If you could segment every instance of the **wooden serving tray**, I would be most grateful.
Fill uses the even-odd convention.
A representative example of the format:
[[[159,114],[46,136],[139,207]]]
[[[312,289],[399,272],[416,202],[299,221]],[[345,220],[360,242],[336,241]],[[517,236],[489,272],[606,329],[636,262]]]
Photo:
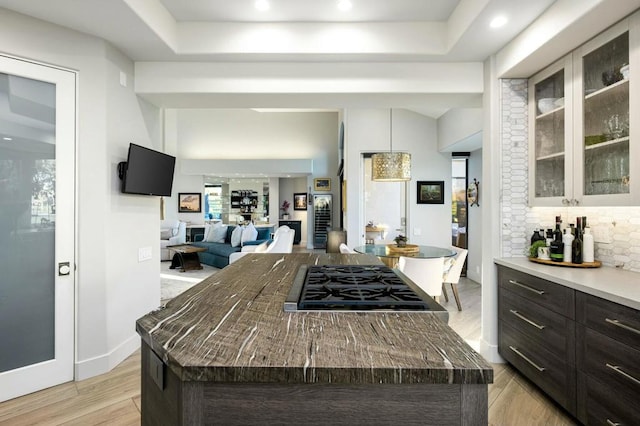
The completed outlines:
[[[601,262],[596,260],[593,262],[584,262],[581,264],[577,264],[569,262],[558,262],[550,260],[545,260],[537,258],[532,257],[528,257],[529,260],[535,263],[557,266],[567,267],[582,268],[597,268],[602,266]]]
[[[388,251],[392,252],[401,253],[417,253],[421,250],[420,249],[418,245],[408,244],[406,246],[402,247],[398,247],[397,245],[393,244],[388,244],[386,247]]]

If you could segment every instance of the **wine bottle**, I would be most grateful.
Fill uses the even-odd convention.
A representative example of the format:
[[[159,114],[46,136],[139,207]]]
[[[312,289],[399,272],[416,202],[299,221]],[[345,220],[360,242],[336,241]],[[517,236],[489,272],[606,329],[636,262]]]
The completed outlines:
[[[556,226],[553,232],[553,240],[549,243],[550,249],[550,257],[552,261],[558,262],[562,262],[564,258],[564,245],[562,239],[562,234],[560,229],[561,223],[560,216],[556,216]]]
[[[572,243],[572,263],[579,264],[583,264],[583,245],[581,225],[581,217],[576,218],[576,223],[575,234],[574,239]]]

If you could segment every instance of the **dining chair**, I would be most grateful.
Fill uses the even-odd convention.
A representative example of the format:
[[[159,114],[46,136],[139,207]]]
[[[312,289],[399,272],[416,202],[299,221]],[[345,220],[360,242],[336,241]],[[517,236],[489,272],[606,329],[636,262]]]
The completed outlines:
[[[449,301],[445,285],[450,284],[455,298],[458,310],[461,311],[462,309],[459,296],[458,288],[458,284],[465,260],[468,253],[467,249],[451,246],[452,250],[456,251],[457,253],[449,270],[444,273],[442,285],[442,292],[447,303]]]
[[[416,284],[426,293],[437,301],[442,293],[442,274],[444,266],[444,260],[442,257],[436,258],[417,258],[400,256],[398,262],[398,269]]]
[[[343,254],[350,254],[357,253],[349,247],[344,243],[341,243],[339,246],[339,252]]]

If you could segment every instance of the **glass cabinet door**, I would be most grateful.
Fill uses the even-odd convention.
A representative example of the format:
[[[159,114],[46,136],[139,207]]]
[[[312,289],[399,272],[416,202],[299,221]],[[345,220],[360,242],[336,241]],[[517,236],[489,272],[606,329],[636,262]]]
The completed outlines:
[[[627,31],[581,57],[582,58],[583,108],[582,113],[583,137],[581,141],[583,176],[581,184],[583,196],[626,194],[630,193],[629,140],[630,115],[629,110],[629,31]]]
[[[529,85],[531,125],[530,136],[532,143],[530,147],[530,167],[533,172],[533,177],[530,181],[530,205],[559,205],[561,200],[566,200],[567,194],[571,192],[571,174],[569,170],[571,158],[571,143],[570,124],[564,119],[569,115],[567,111],[571,103],[569,84],[571,73],[571,58],[567,57],[531,79]]]

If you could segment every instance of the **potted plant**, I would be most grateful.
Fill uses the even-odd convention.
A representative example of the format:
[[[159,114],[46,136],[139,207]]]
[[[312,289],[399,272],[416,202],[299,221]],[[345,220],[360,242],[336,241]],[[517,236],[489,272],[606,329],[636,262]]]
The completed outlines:
[[[284,200],[282,205],[281,208],[281,209],[283,212],[282,218],[285,220],[287,220],[289,219],[289,215],[288,210],[290,206],[290,203],[286,200]]]
[[[394,238],[394,240],[396,243],[397,247],[406,247],[407,243],[407,237],[401,234],[400,234]]]

